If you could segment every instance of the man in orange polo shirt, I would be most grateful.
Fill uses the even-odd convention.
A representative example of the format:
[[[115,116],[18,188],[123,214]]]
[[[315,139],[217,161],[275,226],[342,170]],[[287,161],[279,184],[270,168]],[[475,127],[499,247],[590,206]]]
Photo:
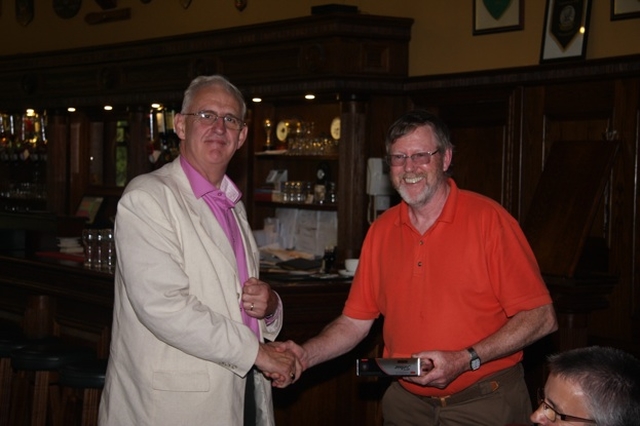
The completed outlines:
[[[289,341],[285,345],[295,351],[305,369],[348,352],[367,335],[375,319],[384,315],[384,357],[420,357],[423,365],[420,376],[403,378],[391,384],[382,401],[384,425],[498,425],[527,422],[532,409],[521,366],[522,349],[558,328],[551,300],[533,253],[516,220],[496,202],[481,195],[459,189],[446,172],[451,164],[453,147],[446,124],[427,111],[417,110],[406,113],[392,125],[387,135],[386,145],[391,181],[403,201],[380,216],[372,225],[363,244],[359,264],[343,313],[318,335],[300,347]]]

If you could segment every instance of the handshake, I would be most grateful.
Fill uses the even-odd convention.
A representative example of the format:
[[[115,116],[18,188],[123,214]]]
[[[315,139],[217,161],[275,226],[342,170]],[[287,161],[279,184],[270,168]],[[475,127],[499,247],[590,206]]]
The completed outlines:
[[[303,371],[309,367],[306,361],[307,354],[304,348],[291,341],[285,342],[279,342],[261,343],[259,349],[255,364],[265,377],[272,381],[272,386],[279,388],[284,388],[293,383],[299,378]]]

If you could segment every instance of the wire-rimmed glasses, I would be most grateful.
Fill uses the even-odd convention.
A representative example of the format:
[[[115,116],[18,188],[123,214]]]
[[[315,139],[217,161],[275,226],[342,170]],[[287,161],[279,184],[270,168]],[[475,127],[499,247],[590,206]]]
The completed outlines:
[[[409,156],[404,154],[389,154],[385,156],[387,163],[391,166],[405,166],[407,159],[411,159],[412,162],[417,165],[425,165],[430,163],[432,157],[437,154],[441,150],[437,149],[436,150],[429,152],[428,151],[416,153]]]
[[[180,113],[183,115],[188,115],[195,116],[197,120],[204,123],[208,125],[212,125],[217,122],[218,119],[221,118],[225,128],[235,130],[240,130],[247,124],[239,118],[229,114],[221,116],[214,111],[204,110],[193,113]]]
[[[579,417],[561,413],[557,411],[551,406],[546,402],[543,389],[539,388],[537,392],[537,398],[543,413],[549,421],[554,422],[558,419],[564,421],[571,421],[587,423],[593,424],[597,424],[596,420],[587,419]]]

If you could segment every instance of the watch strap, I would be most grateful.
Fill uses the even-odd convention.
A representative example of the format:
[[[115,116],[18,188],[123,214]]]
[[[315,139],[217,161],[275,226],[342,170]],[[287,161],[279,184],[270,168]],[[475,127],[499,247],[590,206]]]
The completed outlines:
[[[478,370],[481,364],[481,361],[476,351],[475,351],[473,347],[470,347],[466,349],[469,353],[471,357],[470,362],[470,367],[472,371]]]

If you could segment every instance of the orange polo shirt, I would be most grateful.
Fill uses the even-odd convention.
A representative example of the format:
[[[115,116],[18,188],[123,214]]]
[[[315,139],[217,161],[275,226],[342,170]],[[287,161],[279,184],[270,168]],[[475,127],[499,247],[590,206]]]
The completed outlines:
[[[410,223],[407,205],[403,202],[384,213],[372,225],[363,244],[358,269],[343,311],[346,316],[358,319],[373,319],[382,314],[384,318],[384,357],[408,357],[417,352],[428,350],[460,350],[471,346],[500,329],[510,317],[524,310],[530,310],[552,302],[533,253],[517,221],[497,202],[479,194],[458,189],[453,180],[449,179],[451,190],[440,217],[422,236]],[[482,378],[516,364],[523,358],[521,351],[507,357],[482,364],[480,370],[463,373],[443,390],[399,381],[409,391],[420,395],[443,396],[461,391]]]

